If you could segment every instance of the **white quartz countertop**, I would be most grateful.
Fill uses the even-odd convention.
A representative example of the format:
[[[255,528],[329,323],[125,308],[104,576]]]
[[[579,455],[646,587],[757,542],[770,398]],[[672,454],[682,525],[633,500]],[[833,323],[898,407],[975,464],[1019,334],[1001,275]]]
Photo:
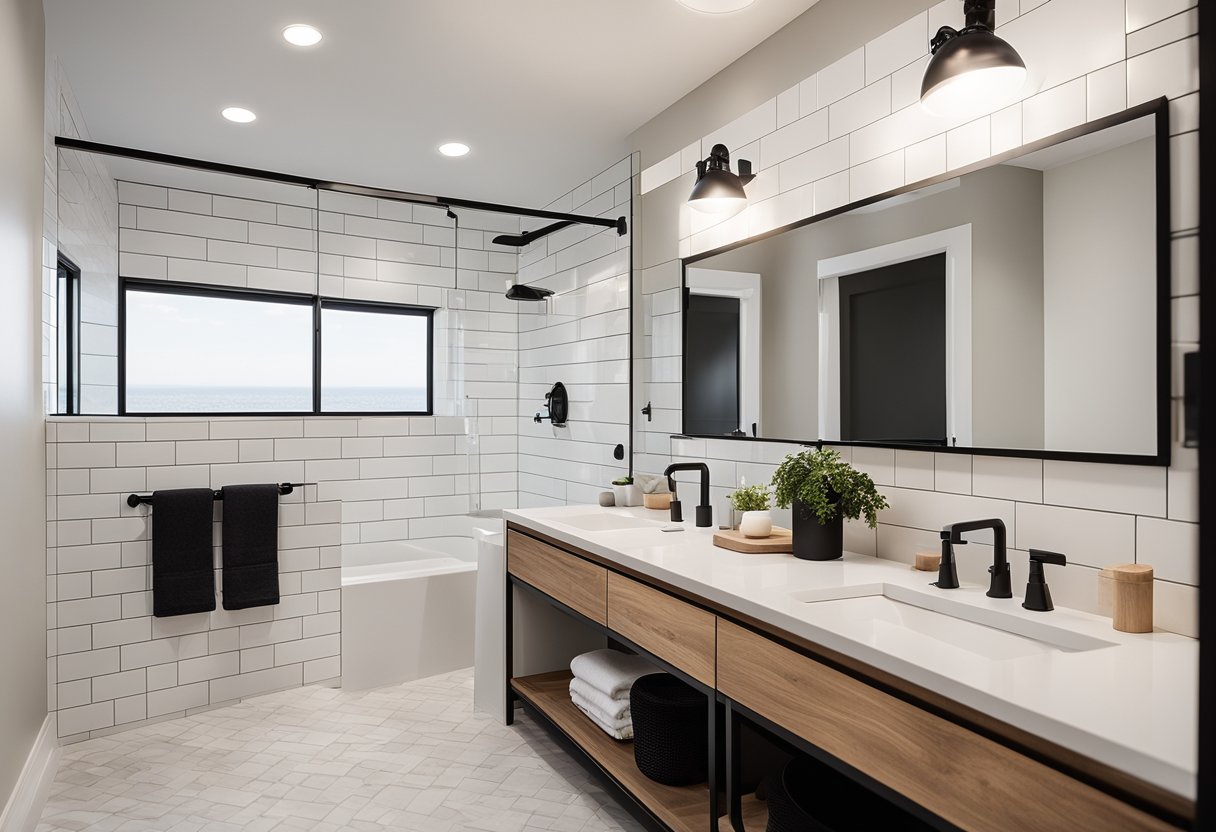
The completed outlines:
[[[702,597],[941,694],[1048,740],[1194,800],[1196,789],[1198,701],[1198,641],[1172,633],[1128,634],[1114,631],[1108,618],[1059,607],[1048,613],[1025,611],[1019,602],[1023,587],[1014,587],[1015,599],[990,599],[985,588],[964,583],[960,589],[942,590],[930,585],[937,573],[916,572],[905,564],[849,553],[841,560],[826,562],[801,561],[789,555],[740,554],[712,545],[713,528],[698,528],[688,519],[677,533],[660,531],[668,524],[666,512],[592,506],[505,510],[505,519]],[[949,637],[893,637],[891,624],[880,638],[870,622],[874,611],[865,604],[817,603],[807,601],[851,598],[883,588],[969,605],[978,617],[995,613],[1025,619],[1028,629],[1046,624],[1082,639],[1101,639],[1110,645],[1088,650],[1055,649],[1022,651],[1000,647],[1012,637],[1007,632],[992,632],[992,646]],[[588,515],[612,515],[652,521],[647,527],[587,531]]]

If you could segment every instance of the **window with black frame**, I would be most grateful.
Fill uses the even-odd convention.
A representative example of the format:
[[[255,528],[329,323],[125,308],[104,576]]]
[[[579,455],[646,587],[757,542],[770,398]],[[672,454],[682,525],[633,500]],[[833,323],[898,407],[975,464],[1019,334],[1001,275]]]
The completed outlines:
[[[120,318],[120,413],[136,415],[367,413],[426,415],[431,414],[433,308],[323,300],[310,296],[124,280]]]

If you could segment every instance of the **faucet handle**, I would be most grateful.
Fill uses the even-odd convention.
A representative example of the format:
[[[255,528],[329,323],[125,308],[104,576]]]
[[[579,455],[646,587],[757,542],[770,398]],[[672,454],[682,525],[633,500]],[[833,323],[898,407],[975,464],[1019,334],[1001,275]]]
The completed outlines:
[[[1032,563],[1045,563],[1057,565],[1066,565],[1067,561],[1065,555],[1058,553],[1035,549],[1029,549],[1029,558]]]
[[[1044,563],[1059,565],[1066,565],[1066,557],[1062,554],[1043,550],[1029,549],[1030,570],[1023,607],[1033,611],[1051,611],[1054,607],[1049,588],[1045,579],[1043,568]]]

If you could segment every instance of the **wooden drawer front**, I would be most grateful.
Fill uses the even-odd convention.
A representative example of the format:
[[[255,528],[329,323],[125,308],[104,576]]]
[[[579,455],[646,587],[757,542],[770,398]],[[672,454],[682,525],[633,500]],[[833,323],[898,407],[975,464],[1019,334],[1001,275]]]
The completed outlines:
[[[729,697],[819,747],[963,829],[1047,832],[1051,830],[1165,830],[1173,827],[1072,778],[979,735],[729,622],[718,620],[718,689]]]
[[[542,542],[514,531],[508,531],[507,540],[508,571],[519,578],[598,623],[606,624],[606,569]]]
[[[712,688],[715,683],[715,616],[665,593],[614,573],[608,573],[608,627]]]

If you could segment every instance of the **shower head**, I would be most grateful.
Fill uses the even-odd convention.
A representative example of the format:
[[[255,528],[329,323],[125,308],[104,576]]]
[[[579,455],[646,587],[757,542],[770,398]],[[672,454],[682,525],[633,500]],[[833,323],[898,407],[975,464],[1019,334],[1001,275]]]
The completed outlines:
[[[548,297],[554,294],[552,290],[520,284],[515,284],[508,289],[505,296],[509,299],[516,301],[543,301]]]

